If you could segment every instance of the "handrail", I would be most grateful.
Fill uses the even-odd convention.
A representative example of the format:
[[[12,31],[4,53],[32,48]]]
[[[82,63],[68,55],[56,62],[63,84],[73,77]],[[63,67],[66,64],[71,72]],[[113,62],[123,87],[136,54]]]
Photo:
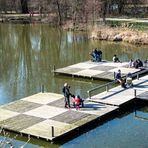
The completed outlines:
[[[118,81],[117,80],[113,80],[113,81],[100,86],[90,89],[87,91],[88,95],[88,98],[91,99],[91,93],[94,91],[98,90],[102,88],[105,88],[106,86],[106,91],[109,91],[109,86],[114,84]],[[139,75],[144,73],[148,72],[148,69],[147,69],[140,71],[136,73],[137,80],[138,78],[139,80]],[[127,76],[122,76],[125,77]]]

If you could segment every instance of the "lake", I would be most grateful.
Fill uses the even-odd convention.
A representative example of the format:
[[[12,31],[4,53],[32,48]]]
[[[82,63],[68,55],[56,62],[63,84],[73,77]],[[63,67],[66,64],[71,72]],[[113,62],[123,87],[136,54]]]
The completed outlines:
[[[73,32],[65,31],[55,28],[50,27],[48,24],[0,24],[0,104],[2,105],[22,98],[39,92],[41,91],[41,86],[44,85],[45,91],[49,92],[62,93],[63,84],[66,82],[71,86],[71,92],[74,94],[78,94],[84,98],[86,98],[88,89],[107,83],[104,81],[92,80],[80,78],[74,78],[63,76],[54,76],[52,72],[53,66],[59,68],[85,61],[89,61],[90,57],[89,52],[94,48],[98,48],[102,50],[103,54],[103,59],[111,61],[114,54],[118,55],[119,59],[124,62],[133,59],[137,59],[146,60],[148,56],[148,51],[147,46],[132,45],[127,43],[98,41],[88,39],[89,35],[89,32]],[[129,112],[129,113],[109,121],[98,127],[62,145],[51,145],[47,142],[38,140],[32,138],[30,142],[26,147],[34,148],[35,147],[67,147],[114,147],[148,147],[148,142],[145,140],[148,139],[148,121],[138,120],[134,117],[134,112]],[[17,136],[19,138],[13,142],[18,147],[26,143],[27,138]],[[147,106],[140,110],[140,114],[148,117],[148,106]],[[15,136],[15,134],[11,133],[11,137]],[[5,137],[1,137],[2,140]]]

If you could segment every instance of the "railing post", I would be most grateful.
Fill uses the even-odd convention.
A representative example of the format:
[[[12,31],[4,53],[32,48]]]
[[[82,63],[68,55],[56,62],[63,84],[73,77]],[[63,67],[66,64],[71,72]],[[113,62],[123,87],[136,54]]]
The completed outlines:
[[[53,73],[55,70],[55,65],[53,65]]]
[[[51,126],[51,136],[54,137],[54,128],[55,127]]]
[[[42,85],[41,88],[41,92],[44,93],[44,85]]]
[[[88,95],[88,98],[91,99],[91,95],[90,91],[87,91]]]
[[[137,95],[137,92],[135,88],[134,90],[134,95],[135,99]]]
[[[109,86],[107,84],[106,89],[107,93],[109,90]]]
[[[139,80],[139,74],[137,74],[137,80]]]

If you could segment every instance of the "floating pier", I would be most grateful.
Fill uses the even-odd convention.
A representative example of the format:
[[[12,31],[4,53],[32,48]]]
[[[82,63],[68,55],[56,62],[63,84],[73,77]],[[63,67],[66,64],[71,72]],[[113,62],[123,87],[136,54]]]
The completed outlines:
[[[64,108],[64,100],[63,95],[51,93],[40,93],[33,95],[8,104],[4,105],[0,107],[0,128],[16,132],[30,136],[34,136],[38,138],[42,138],[46,140],[53,141],[66,134],[69,133],[74,130],[85,124],[98,118],[110,112],[114,111],[119,108],[117,107],[111,106],[99,104],[100,103],[85,102],[85,107],[77,111],[75,108],[69,108],[71,109]]]
[[[0,106],[0,125],[1,129],[3,129],[19,133],[23,135],[32,136],[43,139],[51,141],[56,141],[65,136],[65,137],[77,131],[86,125],[91,125],[95,123],[95,121],[114,113],[124,104],[134,100],[137,95],[139,99],[141,95],[147,97],[148,89],[148,76],[144,76],[138,80],[133,81],[135,87],[124,89],[119,86],[109,90],[90,97],[92,98],[87,98],[84,103],[84,107],[77,110],[73,107],[69,109],[64,107],[64,100],[63,95],[59,94],[51,93],[39,93],[10,103],[5,105]],[[144,88],[144,91],[138,91],[139,88]],[[135,89],[137,89],[136,95],[135,93]],[[71,105],[72,107],[72,100]]]
[[[69,76],[76,77],[81,77],[94,79],[107,80],[114,80],[114,72],[117,72],[119,68],[121,70],[122,76],[124,76],[128,74],[129,72],[134,76],[142,69],[128,68],[128,62],[116,63],[109,61],[96,62],[86,61],[87,62],[83,62],[68,66],[63,68],[55,69],[54,72],[56,74],[71,75]]]

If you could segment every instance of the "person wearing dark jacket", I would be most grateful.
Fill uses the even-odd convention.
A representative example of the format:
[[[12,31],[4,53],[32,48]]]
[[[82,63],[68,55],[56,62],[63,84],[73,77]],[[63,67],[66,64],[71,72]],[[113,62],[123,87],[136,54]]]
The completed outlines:
[[[65,83],[63,88],[62,91],[64,96],[65,106],[63,107],[68,108],[70,108],[70,98],[71,94],[69,88],[70,90],[70,86],[66,83]]]

